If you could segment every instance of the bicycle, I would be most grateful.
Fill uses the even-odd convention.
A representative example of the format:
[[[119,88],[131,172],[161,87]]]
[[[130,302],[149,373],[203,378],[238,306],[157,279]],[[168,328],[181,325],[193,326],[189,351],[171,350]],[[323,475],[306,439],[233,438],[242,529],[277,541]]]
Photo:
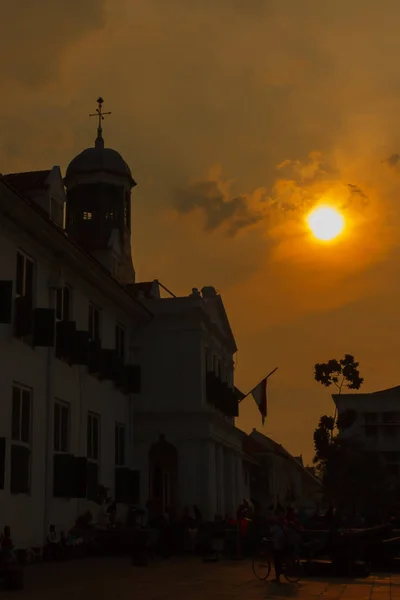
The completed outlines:
[[[271,573],[273,562],[271,547],[271,541],[267,538],[262,538],[259,554],[253,557],[252,566],[253,572],[258,579],[262,581],[266,581]],[[302,566],[299,558],[296,554],[289,552],[282,563],[282,574],[289,583],[297,583],[300,581],[302,574]]]

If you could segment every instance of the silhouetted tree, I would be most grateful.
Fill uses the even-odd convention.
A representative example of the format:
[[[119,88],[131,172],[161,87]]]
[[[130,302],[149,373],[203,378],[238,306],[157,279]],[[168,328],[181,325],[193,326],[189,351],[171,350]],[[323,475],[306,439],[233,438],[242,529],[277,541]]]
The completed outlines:
[[[326,387],[333,385],[337,388],[340,394],[344,386],[350,389],[359,389],[365,380],[360,375],[359,368],[359,363],[355,361],[354,355],[346,354],[342,360],[331,359],[325,363],[319,363],[315,364],[315,380]]]
[[[315,454],[313,462],[331,497],[334,495],[334,490],[346,495],[350,486],[352,490],[361,488],[353,482],[361,466],[363,454],[358,448],[356,452],[352,442],[334,434],[335,427],[341,430],[351,427],[357,417],[356,410],[346,410],[336,417],[336,411],[333,417],[325,415],[321,417],[318,425],[314,432],[314,444]],[[317,363],[314,368],[315,380],[326,387],[335,386],[340,395],[344,387],[351,389],[359,389],[364,380],[360,375],[359,366],[353,355],[346,354],[342,360],[331,359],[325,363]]]

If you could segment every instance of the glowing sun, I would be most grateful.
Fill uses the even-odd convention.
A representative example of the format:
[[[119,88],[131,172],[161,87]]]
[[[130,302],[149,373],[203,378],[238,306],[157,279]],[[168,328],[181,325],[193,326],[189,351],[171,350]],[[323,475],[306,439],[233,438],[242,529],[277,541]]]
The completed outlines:
[[[341,234],[344,228],[345,224],[344,216],[334,208],[327,206],[318,206],[307,216],[307,222],[310,229],[314,236],[319,240],[324,241],[328,241],[332,240]]]

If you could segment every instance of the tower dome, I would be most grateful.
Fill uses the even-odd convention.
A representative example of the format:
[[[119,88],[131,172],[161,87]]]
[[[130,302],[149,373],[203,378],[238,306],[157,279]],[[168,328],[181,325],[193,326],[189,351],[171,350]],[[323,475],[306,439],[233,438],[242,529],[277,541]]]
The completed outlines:
[[[65,178],[65,182],[67,186],[74,178],[89,175],[109,174],[115,176],[125,178],[125,183],[129,183],[131,188],[137,184],[132,177],[131,171],[128,165],[119,153],[115,150],[104,146],[102,126],[102,121],[105,115],[112,114],[102,112],[103,99],[99,97],[96,113],[89,116],[96,116],[99,120],[97,134],[94,147],[87,148],[75,157],[71,161],[66,170]]]
[[[72,159],[66,171],[64,181],[66,189],[66,232],[89,252],[122,284],[134,283],[135,275],[131,252],[131,190],[136,185],[128,165],[116,150],[105,148],[102,133],[102,121],[107,113],[102,112],[103,98],[97,99],[98,107],[93,115],[98,118],[97,136],[94,147],[85,150]]]

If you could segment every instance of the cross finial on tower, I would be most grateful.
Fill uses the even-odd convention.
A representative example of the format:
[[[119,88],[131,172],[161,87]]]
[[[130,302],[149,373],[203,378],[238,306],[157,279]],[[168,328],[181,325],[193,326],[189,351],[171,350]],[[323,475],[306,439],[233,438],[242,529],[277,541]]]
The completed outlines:
[[[98,117],[98,122],[97,137],[95,143],[95,148],[104,148],[104,141],[102,135],[102,120],[104,120],[104,116],[112,114],[111,112],[102,112],[102,106],[104,102],[103,98],[99,97],[97,100],[98,106],[95,113],[89,114],[89,117],[94,116]]]

